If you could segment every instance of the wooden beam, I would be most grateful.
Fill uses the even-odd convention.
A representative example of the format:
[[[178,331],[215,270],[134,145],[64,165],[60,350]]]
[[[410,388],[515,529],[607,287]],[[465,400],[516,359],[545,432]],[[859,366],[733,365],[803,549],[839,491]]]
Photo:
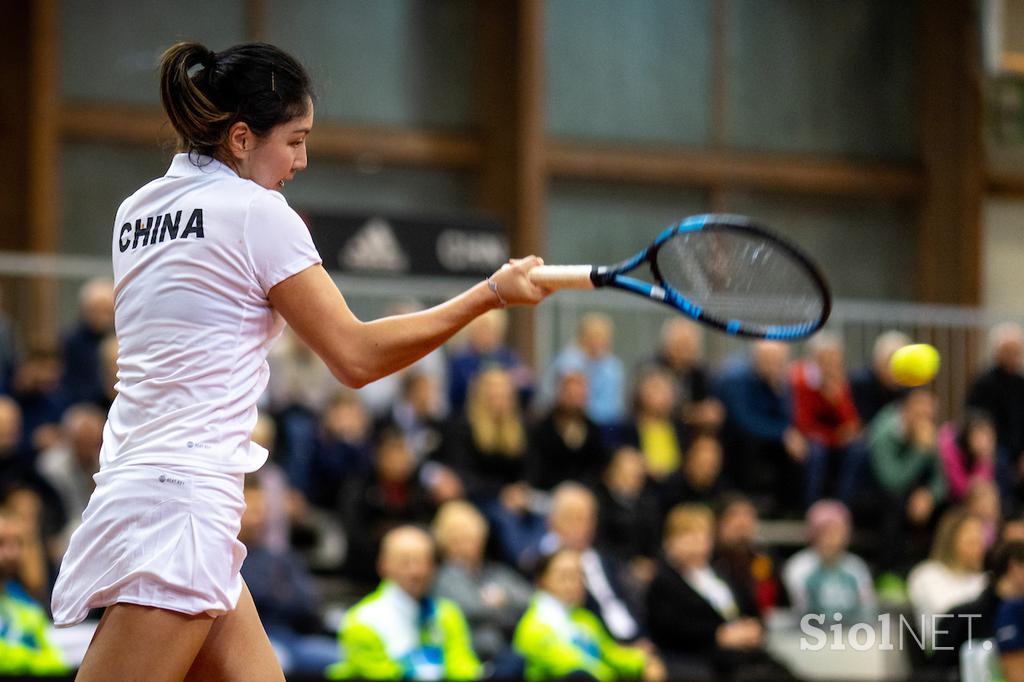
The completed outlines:
[[[309,140],[310,155],[349,160],[376,160],[384,163],[404,165],[431,165],[453,168],[475,168],[479,165],[482,155],[480,142],[473,136],[466,134],[381,127],[359,127],[336,123],[316,123]]]
[[[516,182],[517,219],[512,241],[513,249],[517,254],[540,253],[543,247],[547,181],[545,170],[545,92],[546,82],[544,70],[544,6],[540,0],[519,0],[518,69],[516,76],[517,105]]]
[[[66,102],[60,107],[59,127],[62,138],[69,141],[106,143],[130,146],[150,146],[174,144],[175,134],[163,112],[158,108],[116,104],[93,104]]]
[[[329,122],[318,122],[309,138],[310,155],[317,158],[351,161],[371,160],[382,163],[404,165],[431,165],[456,168],[475,168],[481,160],[481,145],[474,137],[464,134],[365,126],[352,126]],[[104,142],[116,144],[150,146],[173,142],[174,134],[160,109],[115,105],[101,105],[81,103],[66,103],[60,111],[60,128],[65,139]]]
[[[926,171],[917,233],[916,293],[920,301],[939,303],[977,305],[981,296],[981,215],[985,186],[983,155],[982,77],[976,5],[959,0],[917,0],[921,61],[920,84],[921,100],[922,158]]]
[[[877,163],[777,155],[758,155],[712,150],[674,150],[670,151],[614,146],[598,147],[553,141],[547,147],[547,171],[556,177],[673,185],[695,185],[713,188],[737,189],[748,188],[787,192],[803,192],[842,195],[865,195],[881,197],[916,197],[925,185],[919,169]]]
[[[541,0],[518,0],[518,26],[516,50],[515,96],[516,102],[514,169],[515,222],[511,236],[511,249],[514,256],[539,255],[544,251],[547,190],[547,176],[545,172],[545,104],[546,84],[544,42],[544,5]],[[514,344],[528,362],[534,363],[536,353],[535,332],[536,319],[533,309],[518,310],[512,331]]]
[[[0,25],[0,81],[5,85],[0,91],[0,119],[6,122],[0,128],[0,148],[4,149],[5,163],[0,164],[0,224],[6,228],[0,230],[0,249],[14,251],[29,250],[33,238],[29,230],[13,228],[26,225],[30,212],[27,204],[30,164],[29,136],[25,132],[33,125],[25,99],[31,87],[32,9],[28,3],[9,3],[4,14],[4,20]],[[11,313],[12,299],[9,295],[3,302],[3,308]]]
[[[244,7],[244,14],[246,40],[250,42],[262,42],[266,40],[266,4],[265,0],[246,0]]]
[[[53,104],[59,100],[59,27],[58,6],[56,0],[40,0],[31,4],[32,8],[31,24],[32,29],[30,74],[28,95],[29,111],[29,227],[32,251],[51,252],[57,248],[58,205],[59,163],[59,113]]]
[[[60,70],[59,55],[59,8],[57,0],[39,0],[31,4],[30,75],[28,93],[28,174],[27,191],[29,244],[32,251],[42,253],[55,253],[59,244],[59,156],[59,113],[55,105],[60,96],[59,79]],[[42,278],[34,283],[32,294],[34,304],[28,323],[30,345],[51,343],[57,336],[56,302],[57,298],[56,282],[51,278]]]
[[[987,175],[986,180],[986,191],[988,195],[993,196],[1011,198],[1020,198],[1024,197],[1024,175],[1018,174],[995,173],[990,171]]]

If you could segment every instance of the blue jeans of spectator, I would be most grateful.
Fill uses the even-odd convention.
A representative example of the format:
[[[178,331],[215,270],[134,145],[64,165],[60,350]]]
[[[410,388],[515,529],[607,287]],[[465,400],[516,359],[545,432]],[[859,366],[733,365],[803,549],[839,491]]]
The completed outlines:
[[[322,675],[326,667],[341,660],[338,639],[324,635],[301,635],[288,628],[271,626],[267,628],[268,636],[284,672],[305,675]]]

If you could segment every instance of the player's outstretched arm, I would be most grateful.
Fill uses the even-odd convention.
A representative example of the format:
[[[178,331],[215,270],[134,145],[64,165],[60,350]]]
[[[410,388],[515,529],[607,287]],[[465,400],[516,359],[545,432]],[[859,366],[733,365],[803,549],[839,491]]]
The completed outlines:
[[[543,262],[537,256],[512,261],[490,277],[498,292],[493,291],[486,281],[443,303],[423,311],[363,322],[352,313],[344,298],[322,266],[313,266],[277,284],[269,292],[269,301],[299,335],[325,362],[338,380],[349,386],[357,388],[405,367],[437,348],[475,317],[504,303],[510,305],[535,305],[550,292],[531,283],[526,273]]]

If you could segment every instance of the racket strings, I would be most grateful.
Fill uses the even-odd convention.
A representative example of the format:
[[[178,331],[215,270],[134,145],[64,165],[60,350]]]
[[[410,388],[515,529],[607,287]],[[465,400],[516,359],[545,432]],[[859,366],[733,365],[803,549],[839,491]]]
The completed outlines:
[[[735,321],[747,327],[789,326],[817,322],[823,314],[826,303],[820,287],[804,263],[783,246],[770,239],[752,233],[705,229],[676,234],[662,245],[656,256],[658,270],[664,283],[702,309],[704,314],[726,323]]]

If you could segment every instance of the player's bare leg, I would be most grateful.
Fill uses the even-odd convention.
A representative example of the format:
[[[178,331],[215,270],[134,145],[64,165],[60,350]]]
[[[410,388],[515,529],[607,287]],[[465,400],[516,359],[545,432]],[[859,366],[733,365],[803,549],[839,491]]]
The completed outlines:
[[[205,615],[188,615],[158,608],[125,604],[116,604],[107,608],[81,665],[76,680],[80,682],[107,682],[114,680],[125,682],[179,682],[187,673],[211,630],[214,619]]]
[[[216,619],[186,678],[191,681],[214,682],[284,682],[284,675],[261,622],[247,586],[243,584],[243,591],[236,608],[227,614]]]

